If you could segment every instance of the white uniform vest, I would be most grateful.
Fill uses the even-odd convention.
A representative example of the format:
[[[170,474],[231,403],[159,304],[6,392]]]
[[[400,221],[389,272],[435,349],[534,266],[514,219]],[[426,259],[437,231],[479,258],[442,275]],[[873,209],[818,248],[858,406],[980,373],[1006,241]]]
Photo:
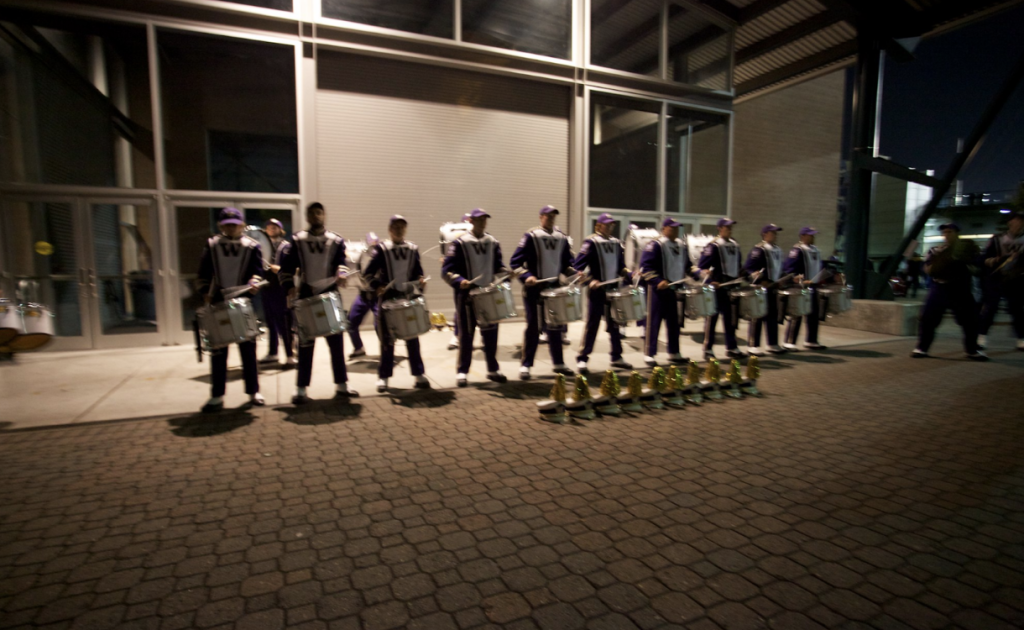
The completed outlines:
[[[337,233],[326,231],[318,236],[306,231],[300,231],[293,236],[294,242],[293,246],[297,248],[300,268],[302,272],[302,279],[305,284],[309,285],[326,278],[334,276],[337,272],[336,268],[331,268],[331,263],[335,258],[337,250],[342,244],[343,240]]]
[[[722,273],[727,276],[734,278],[739,277],[740,271],[740,261],[741,253],[738,243],[732,239],[726,240],[721,237],[717,237],[714,241],[718,248],[719,256],[723,266]]]
[[[661,248],[664,279],[670,282],[675,282],[681,280],[685,275],[686,266],[689,261],[685,253],[685,248],[682,241],[679,239],[672,240],[665,236],[661,236],[658,240],[661,244]]]
[[[381,242],[389,275],[396,285],[418,279],[410,277],[414,254],[417,249],[415,244],[407,241],[397,244],[389,239]]]
[[[780,247],[762,241],[758,246],[763,251],[765,258],[766,280],[777,281],[781,276],[782,256]]]
[[[563,249],[568,246],[566,235],[556,228],[550,233],[539,227],[530,232],[536,249],[539,279],[551,278],[559,275],[562,270],[561,265]]]
[[[249,265],[249,258],[253,255],[258,244],[254,239],[244,236],[237,240],[230,239],[222,235],[217,235],[210,238],[208,242],[212,257],[217,284],[222,288],[239,286],[248,282],[250,278],[244,276]]]
[[[801,243],[796,246],[800,249],[804,259],[805,279],[810,280],[815,279],[821,270],[821,259],[820,252],[816,246]]]
[[[466,232],[457,239],[458,244],[462,247],[466,261],[468,274],[467,280],[472,280],[481,277],[474,283],[478,286],[487,286],[493,281],[494,255],[497,241],[489,234],[485,233],[482,237],[478,238],[470,232]]]
[[[593,246],[597,251],[602,281],[607,281],[619,276],[618,262],[621,249],[621,242],[616,238],[605,238],[596,234],[590,237]]]

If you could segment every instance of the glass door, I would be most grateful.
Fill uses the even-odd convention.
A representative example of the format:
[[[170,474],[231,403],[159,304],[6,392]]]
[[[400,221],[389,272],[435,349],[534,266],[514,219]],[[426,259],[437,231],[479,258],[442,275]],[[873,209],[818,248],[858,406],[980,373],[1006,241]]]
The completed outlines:
[[[50,196],[35,198],[4,198],[0,220],[3,230],[5,256],[2,288],[4,297],[40,304],[53,313],[55,338],[45,348],[49,350],[73,350],[93,348],[92,325],[88,301],[91,294],[91,284],[85,250],[82,243],[83,219],[77,199]]]
[[[87,200],[83,202],[88,223],[87,272],[90,280],[87,297],[92,325],[93,347],[99,348],[159,345],[163,340],[159,317],[161,278],[155,271],[161,270],[156,210],[151,202],[143,200]]]

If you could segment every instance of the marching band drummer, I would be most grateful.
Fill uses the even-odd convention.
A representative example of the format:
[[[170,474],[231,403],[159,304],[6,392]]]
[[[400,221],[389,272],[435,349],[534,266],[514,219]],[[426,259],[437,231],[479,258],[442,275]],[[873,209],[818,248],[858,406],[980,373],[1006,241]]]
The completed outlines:
[[[507,379],[501,372],[496,356],[498,343],[498,323],[487,326],[478,323],[470,291],[475,288],[490,285],[497,274],[509,271],[503,266],[500,244],[493,236],[485,231],[487,222],[490,216],[485,210],[478,208],[469,213],[472,230],[462,234],[448,246],[442,269],[443,276],[456,291],[456,310],[459,327],[459,357],[457,369],[457,386],[467,387],[469,369],[471,364],[475,329],[479,325],[484,348],[488,380],[503,384]]]
[[[680,326],[676,291],[668,285],[682,280],[686,277],[690,261],[687,244],[679,237],[679,229],[682,224],[667,216],[662,223],[662,236],[647,243],[639,261],[640,271],[648,287],[647,296],[648,302],[647,317],[645,323],[645,365],[655,367],[661,322],[666,324],[669,363],[683,364],[687,361],[680,353]]]
[[[822,350],[827,348],[818,342],[818,332],[821,306],[817,290],[823,279],[818,276],[831,275],[827,270],[823,275],[822,260],[820,252],[814,244],[815,236],[818,232],[814,227],[806,226],[799,230],[799,242],[793,246],[783,266],[783,273],[797,275],[797,281],[808,287],[811,293],[811,311],[807,316],[791,318],[786,328],[786,339],[783,347],[790,351],[798,350],[797,344],[802,320],[806,318],[807,330],[805,349]]]
[[[367,290],[368,285],[365,281],[360,284],[357,297],[353,301],[348,316],[348,332],[353,345],[353,349],[349,356],[350,360],[367,355],[366,354],[359,328],[368,312],[372,312],[375,322],[379,315],[376,297],[373,291]],[[366,235],[367,250],[360,257],[359,264],[361,273],[365,271],[367,261],[370,257],[370,249],[379,244],[379,239],[375,233],[371,232]]]
[[[768,224],[762,228],[762,241],[751,250],[744,266],[744,273],[756,277],[753,281],[763,286],[767,293],[767,313],[765,317],[751,320],[748,327],[748,353],[755,356],[761,356],[765,353],[760,349],[762,328],[766,331],[769,353],[781,354],[787,351],[778,344],[778,282],[782,275],[782,259],[781,248],[776,244],[778,233],[782,228],[774,224]]]
[[[378,314],[381,305],[385,300],[405,296],[412,292],[417,285],[422,292],[427,280],[424,276],[418,248],[414,243],[404,240],[408,221],[401,215],[393,215],[389,221],[389,239],[377,244],[371,250],[371,258],[365,270],[365,276],[377,296]],[[375,323],[381,347],[381,355],[378,371],[377,392],[384,393],[388,388],[388,379],[393,375],[394,363],[394,340],[389,333],[382,313]],[[424,376],[425,370],[420,350],[419,338],[405,340],[409,358],[410,367],[417,388],[430,388],[430,381]]]
[[[578,273],[572,266],[572,253],[567,236],[554,225],[559,209],[547,204],[539,212],[540,225],[526,232],[521,239],[510,260],[510,267],[523,270],[519,277],[524,286],[523,297],[526,320],[522,350],[520,380],[529,380],[542,330],[547,332],[546,339],[555,373],[568,375],[574,373],[564,364],[563,349],[563,334],[568,331],[566,325],[556,326],[547,323],[542,303],[541,291],[558,286],[559,273],[569,276]]]
[[[280,283],[278,272],[280,271],[280,254],[287,242],[284,238],[284,226],[278,219],[270,219],[264,227],[273,249],[269,258],[275,262],[266,267],[271,273],[265,275],[269,285],[263,289],[263,304],[269,336],[268,354],[259,362],[264,363],[277,363],[279,340],[284,347],[287,366],[294,366],[296,362],[293,351],[293,341],[291,312],[288,306],[287,293]]]
[[[594,233],[584,240],[572,266],[580,272],[588,268],[593,279],[589,286],[587,315],[584,334],[577,357],[577,370],[587,374],[589,357],[592,352],[602,317],[604,317],[611,342],[611,367],[627,370],[633,367],[622,359],[623,350],[619,325],[612,317],[606,291],[615,288],[619,283],[614,280],[629,279],[631,272],[625,265],[623,248],[620,240],[611,235],[612,225],[617,221],[608,213],[602,213],[596,220]]]
[[[981,264],[985,272],[982,282],[983,303],[981,309],[979,331],[979,346],[985,347],[989,330],[994,320],[1001,299],[1005,297],[1016,339],[1016,349],[1024,352],[1024,267],[1021,258],[1024,253],[1024,210],[1017,210],[1009,215],[1006,232],[990,238],[981,257]]]
[[[218,223],[221,233],[208,239],[201,257],[197,280],[197,289],[203,296],[207,306],[225,301],[223,289],[245,284],[254,285],[263,277],[263,260],[259,243],[243,234],[245,222],[241,211],[231,206],[220,211]],[[201,410],[205,413],[215,413],[223,410],[223,398],[226,388],[228,347],[211,351],[211,397]],[[266,403],[259,392],[258,369],[255,340],[237,343],[242,360],[245,391],[250,397],[250,405],[262,406]],[[249,292],[254,293],[258,290],[254,286]]]
[[[344,286],[345,242],[340,235],[325,229],[325,209],[318,201],[307,206],[306,216],[309,229],[293,234],[293,242],[285,246],[280,253],[280,277],[282,286],[287,290],[290,302],[335,290],[337,285]],[[337,398],[357,397],[359,393],[349,387],[344,352],[344,338],[342,333],[325,336],[330,352]],[[293,404],[300,405],[309,402],[306,389],[310,385],[315,344],[315,339],[307,344],[300,344],[298,349],[299,361],[296,393],[291,400]],[[296,270],[301,270],[301,284],[297,287],[295,281]],[[335,282],[328,282],[324,282],[332,277]]]
[[[711,285],[716,288],[716,314],[705,318],[705,332],[703,346],[704,359],[714,358],[713,348],[717,323],[722,316],[727,355],[732,358],[740,358],[746,355],[738,349],[735,331],[737,323],[738,305],[734,304],[730,295],[730,288],[720,286],[739,278],[741,271],[741,251],[737,242],[731,238],[732,228],[736,221],[726,218],[717,220],[718,237],[706,245],[698,262],[698,267],[703,271],[701,275],[710,281]]]

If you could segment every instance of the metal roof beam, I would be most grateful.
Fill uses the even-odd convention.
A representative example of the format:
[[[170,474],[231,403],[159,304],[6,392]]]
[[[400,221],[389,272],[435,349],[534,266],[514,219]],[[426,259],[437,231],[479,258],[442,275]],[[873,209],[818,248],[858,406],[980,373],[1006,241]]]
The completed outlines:
[[[838,11],[826,10],[788,27],[761,40],[755,42],[737,51],[735,63],[739,65],[756,57],[767,53],[807,36],[819,30],[826,28],[843,20],[842,16]]]
[[[591,20],[592,26],[597,26],[606,21],[625,6],[629,4],[630,0],[609,0],[604,5],[591,12]]]
[[[698,5],[712,11],[731,22],[738,24],[741,10],[726,0],[687,0],[692,4]]]
[[[915,170],[892,161],[865,154],[862,149],[855,149],[853,157],[853,167],[866,169],[872,172],[890,176],[901,180],[915,183],[932,188],[937,188],[942,185],[942,181],[936,177],[930,176],[921,171]]]
[[[758,0],[743,8],[739,9],[737,22],[741,25],[749,22],[785,4],[789,0]]]
[[[856,40],[849,40],[792,63],[773,70],[737,85],[735,95],[740,96],[795,77],[823,66],[840,61],[857,53],[857,47]]]

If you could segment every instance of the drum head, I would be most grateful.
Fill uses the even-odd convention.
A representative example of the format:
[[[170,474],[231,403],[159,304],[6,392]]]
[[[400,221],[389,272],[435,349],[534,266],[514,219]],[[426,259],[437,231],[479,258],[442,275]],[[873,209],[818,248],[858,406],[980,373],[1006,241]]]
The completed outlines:
[[[10,340],[8,346],[13,350],[17,352],[34,350],[43,347],[52,339],[52,335],[37,333],[31,333],[29,334],[19,335]]]

